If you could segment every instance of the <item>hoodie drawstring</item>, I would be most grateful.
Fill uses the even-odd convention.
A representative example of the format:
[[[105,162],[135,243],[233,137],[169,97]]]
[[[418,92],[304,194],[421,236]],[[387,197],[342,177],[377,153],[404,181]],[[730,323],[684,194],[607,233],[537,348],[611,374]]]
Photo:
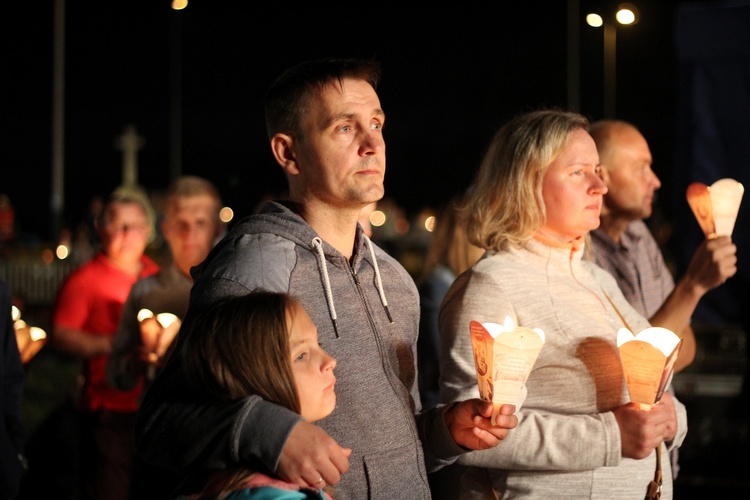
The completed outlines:
[[[322,273],[324,289],[331,319],[333,323],[336,338],[340,338],[337,326],[337,314],[335,308],[325,256],[322,245],[322,239],[316,236],[312,241],[312,246],[316,253]],[[366,235],[362,235],[367,245],[372,261],[375,273],[377,287],[380,299],[386,314],[391,324],[393,324],[393,320],[390,312],[382,283],[382,280],[373,245],[370,239]]]
[[[368,247],[370,253],[374,268],[376,277],[376,281],[379,294],[381,301],[384,308],[387,316],[391,324],[394,324],[388,307],[387,299],[385,295],[384,289],[382,285],[382,281],[372,242],[367,236],[363,234],[364,240]]]
[[[335,336],[339,339],[339,335],[337,327],[337,317],[332,294],[325,256],[323,251],[321,238],[315,237],[312,241],[312,246],[317,252],[319,264],[322,269],[323,279],[324,283],[323,284],[331,318],[333,323]]]

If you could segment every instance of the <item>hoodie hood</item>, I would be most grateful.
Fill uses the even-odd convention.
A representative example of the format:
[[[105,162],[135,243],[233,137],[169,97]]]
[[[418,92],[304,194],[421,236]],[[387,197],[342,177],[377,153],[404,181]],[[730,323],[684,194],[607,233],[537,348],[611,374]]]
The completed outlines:
[[[204,269],[210,266],[216,257],[225,253],[226,247],[239,239],[249,235],[274,234],[297,245],[308,249],[315,254],[318,264],[318,269],[329,312],[337,338],[339,337],[335,299],[331,287],[328,266],[332,265],[355,274],[367,256],[374,269],[375,277],[374,283],[377,288],[381,303],[390,322],[393,323],[373,243],[366,235],[358,223],[355,238],[355,246],[351,264],[343,254],[322,239],[304,219],[294,211],[292,202],[271,201],[264,204],[259,212],[240,221],[212,251],[203,263],[191,270],[194,280],[198,280]]]

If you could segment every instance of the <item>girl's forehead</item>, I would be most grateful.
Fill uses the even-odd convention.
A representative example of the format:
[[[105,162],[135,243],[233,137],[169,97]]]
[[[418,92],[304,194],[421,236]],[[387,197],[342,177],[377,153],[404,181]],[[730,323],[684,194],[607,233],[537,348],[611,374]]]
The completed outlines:
[[[290,337],[290,342],[292,346],[301,343],[309,341],[317,342],[317,330],[309,316],[303,307],[298,302],[294,301],[287,309],[287,326]]]

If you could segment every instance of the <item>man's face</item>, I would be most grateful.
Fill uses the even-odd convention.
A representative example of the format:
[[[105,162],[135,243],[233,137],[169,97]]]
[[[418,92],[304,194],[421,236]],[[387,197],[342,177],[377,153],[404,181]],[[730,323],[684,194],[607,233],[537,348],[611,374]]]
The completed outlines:
[[[660,181],[651,168],[652,160],[651,152],[645,139],[636,129],[629,127],[618,129],[614,134],[610,143],[610,150],[606,157],[602,157],[602,166],[605,173],[604,179],[610,189],[603,199],[606,209],[611,216],[632,220],[648,218],[652,212],[652,204],[655,191],[659,189],[661,185]]]
[[[204,194],[193,196],[176,198],[169,206],[162,228],[165,239],[169,245],[171,254],[175,263],[180,270],[187,275],[191,267],[201,263],[206,257],[211,249],[220,229],[217,213],[218,209],[216,201],[213,197]]]
[[[331,85],[322,90],[320,97],[311,101],[310,110],[302,124],[302,137],[295,138],[293,148],[300,174],[292,180],[299,195],[307,202],[321,202],[332,207],[359,209],[370,203],[381,199],[384,193],[385,153],[385,144],[383,136],[384,115],[377,94],[370,84],[362,80],[345,79],[342,87]]]

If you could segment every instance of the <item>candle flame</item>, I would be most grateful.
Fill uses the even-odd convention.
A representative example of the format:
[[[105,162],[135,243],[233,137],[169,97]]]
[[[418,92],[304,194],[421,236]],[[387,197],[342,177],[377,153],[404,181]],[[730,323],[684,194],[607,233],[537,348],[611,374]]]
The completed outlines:
[[[163,328],[167,328],[171,325],[178,319],[177,316],[171,313],[159,313],[156,317],[158,322],[160,323]]]
[[[154,316],[153,312],[148,309],[144,308],[138,311],[137,318],[140,323],[146,319],[151,318]]]
[[[673,351],[680,339],[680,338],[669,329],[658,327],[651,327],[642,331],[636,336],[628,328],[620,328],[617,335],[617,346],[619,347],[626,342],[636,339],[642,341],[647,342],[667,356]]]
[[[47,337],[46,331],[41,328],[37,327],[31,327],[30,330],[30,336],[32,341],[36,341]]]

